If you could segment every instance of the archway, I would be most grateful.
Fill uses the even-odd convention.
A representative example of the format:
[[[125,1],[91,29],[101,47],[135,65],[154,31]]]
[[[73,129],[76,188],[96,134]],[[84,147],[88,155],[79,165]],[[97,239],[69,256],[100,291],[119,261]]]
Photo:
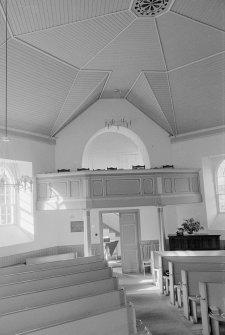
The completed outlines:
[[[148,153],[146,148],[143,142],[138,135],[128,128],[113,126],[109,128],[104,128],[95,133],[88,141],[84,149],[82,159],[82,167],[86,168],[95,169],[105,169],[111,166],[126,169],[132,168],[132,165],[145,165],[146,168],[150,168],[150,162]]]

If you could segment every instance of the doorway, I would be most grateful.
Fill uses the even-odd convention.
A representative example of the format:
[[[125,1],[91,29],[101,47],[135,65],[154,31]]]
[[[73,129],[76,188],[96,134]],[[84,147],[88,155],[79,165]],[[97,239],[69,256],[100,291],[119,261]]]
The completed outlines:
[[[140,228],[139,210],[114,210],[112,211],[100,211],[100,220],[101,242],[103,246],[104,256],[105,258],[113,268],[117,267],[121,267],[121,272],[126,273],[140,273]]]

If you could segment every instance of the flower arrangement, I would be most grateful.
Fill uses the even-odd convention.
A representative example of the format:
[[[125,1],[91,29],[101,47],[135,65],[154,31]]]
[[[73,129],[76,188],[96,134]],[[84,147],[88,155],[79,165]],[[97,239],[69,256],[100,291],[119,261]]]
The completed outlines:
[[[193,234],[193,232],[197,232],[204,229],[204,227],[200,225],[200,222],[195,220],[194,218],[189,218],[191,219],[184,219],[184,222],[182,223],[180,228],[178,228],[177,235],[181,235],[184,233],[182,232],[187,232],[189,234]]]

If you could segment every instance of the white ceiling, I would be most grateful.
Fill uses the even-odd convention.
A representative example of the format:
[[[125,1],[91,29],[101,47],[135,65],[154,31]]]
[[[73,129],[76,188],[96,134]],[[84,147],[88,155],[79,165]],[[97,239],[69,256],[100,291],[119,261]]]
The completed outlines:
[[[225,127],[225,0],[134,0],[97,0],[8,0],[8,127],[46,137],[53,137],[64,127],[97,100],[118,97],[126,99],[170,134],[180,136],[186,133],[200,131],[207,129]],[[0,127],[4,128],[5,100],[5,0],[1,0],[0,16]],[[164,10],[154,16],[137,16],[133,10],[136,2],[140,5],[162,3]]]

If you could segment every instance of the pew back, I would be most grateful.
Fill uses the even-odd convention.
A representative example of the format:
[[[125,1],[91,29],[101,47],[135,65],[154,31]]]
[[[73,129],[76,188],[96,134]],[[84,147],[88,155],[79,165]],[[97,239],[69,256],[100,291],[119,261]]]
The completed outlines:
[[[76,285],[72,285],[53,289],[21,294],[8,297],[0,299],[0,314],[4,314],[13,312],[27,308],[37,307],[42,305],[46,305],[66,300],[73,299],[77,299],[98,294],[115,290],[118,290],[118,279],[114,277],[111,278],[103,279]]]
[[[16,334],[21,331],[27,331],[41,327],[47,327],[58,322],[67,322],[73,319],[78,319],[83,318],[88,315],[94,315],[115,309],[125,305],[125,295],[123,290],[118,290],[104,293],[97,295],[74,300],[69,300],[49,305],[28,309],[6,314],[0,316],[1,333],[6,335],[11,334]]]
[[[179,285],[181,282],[181,270],[200,271],[225,270],[225,263],[192,263],[194,262],[187,263],[170,261],[168,262],[169,276],[169,284],[170,300],[172,304],[175,304],[175,298],[174,285]]]
[[[48,263],[49,262],[59,261],[73,259],[75,258],[75,253],[73,252],[69,252],[71,253],[67,253],[52,255],[46,256],[34,257],[30,257],[26,258],[26,263],[27,265],[32,264]]]
[[[48,289],[53,288],[83,283],[84,282],[93,281],[101,279],[108,278],[112,276],[112,272],[111,268],[106,268],[102,269],[84,272],[72,274],[62,275],[36,280],[32,280],[4,285],[0,285],[0,298],[13,295],[21,294],[27,292],[40,291]]]
[[[225,279],[225,271],[219,270],[221,271],[193,271],[181,270],[182,285],[183,297],[183,309],[184,315],[188,320],[190,316],[189,303],[189,297],[192,296],[199,296],[199,282],[205,281],[214,282],[223,282]]]
[[[199,294],[199,282],[205,281],[214,282],[221,282],[225,281],[225,271],[219,270],[221,271],[193,271],[181,270],[182,286],[183,286],[187,287],[189,296]]]
[[[66,323],[59,323],[50,327],[37,329],[32,331],[26,332],[26,335],[60,335],[64,334],[69,335],[74,335],[76,329],[76,334],[83,335],[130,335],[132,331],[130,329],[129,324],[127,320],[128,319],[129,307],[121,307],[121,308],[100,314],[94,316],[88,317],[78,320],[72,320]],[[18,335],[25,335],[24,331],[17,334]],[[136,330],[132,333],[136,334]]]
[[[100,260],[104,261],[101,257],[97,256],[90,256],[88,257],[79,257],[75,259],[64,260],[38,264],[28,265],[23,264],[10,266],[6,267],[1,267],[0,270],[0,275],[14,274],[17,273],[25,272],[34,271],[42,269],[48,269],[52,268],[59,267],[69,266],[82,264],[99,261]]]
[[[211,330],[209,322],[209,318],[208,314],[209,310],[209,306],[215,306],[219,308],[220,309],[220,313],[225,313],[225,282],[221,283],[209,282],[199,282],[200,302],[202,320],[202,324],[203,334],[205,335],[209,335],[211,334]],[[218,325],[216,321],[216,327],[219,333],[218,327],[219,329],[219,323]]]
[[[158,252],[154,252],[154,256],[155,260],[154,262],[156,269],[158,264],[159,279],[158,279],[161,292],[163,293],[163,287],[162,283],[163,281],[162,277],[164,273],[168,270],[169,266],[169,261],[175,262],[188,263],[224,263],[225,261],[225,250],[200,251],[191,251],[187,250],[189,251],[172,251]]]
[[[4,275],[0,276],[0,285],[5,284],[13,283],[30,280],[36,280],[49,277],[50,276],[54,276],[63,275],[82,272],[86,271],[90,271],[96,269],[101,269],[106,268],[106,263],[101,261],[97,261],[99,262],[93,262],[84,264],[69,266],[56,268],[48,269],[43,269],[35,271],[26,272],[14,274]]]
[[[185,263],[181,262],[169,261],[168,264],[169,273],[170,275],[172,274],[173,276],[174,284],[179,284],[177,283],[181,282],[181,270],[200,271],[206,271],[221,270],[225,270],[225,262],[221,263],[215,263],[210,259],[211,262],[205,263],[199,263],[193,262]]]

